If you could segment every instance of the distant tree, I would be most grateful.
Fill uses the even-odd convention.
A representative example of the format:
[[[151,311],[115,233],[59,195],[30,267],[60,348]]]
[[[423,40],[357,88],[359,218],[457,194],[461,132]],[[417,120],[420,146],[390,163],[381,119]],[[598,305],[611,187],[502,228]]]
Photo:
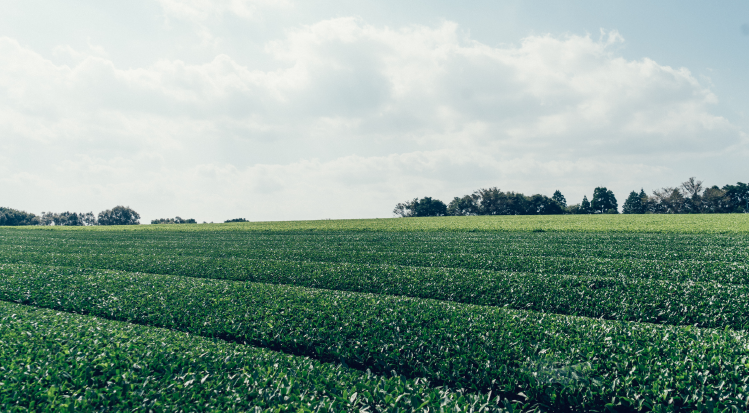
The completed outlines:
[[[396,205],[393,211],[393,214],[399,217],[410,217],[414,216],[415,212],[415,205],[418,201],[418,198],[414,198],[413,200],[400,203],[396,204]]]
[[[725,193],[727,200],[726,212],[749,212],[747,208],[749,201],[749,184],[739,182],[735,185],[725,185],[722,189]]]
[[[225,221],[225,223],[240,222],[250,222],[246,219],[244,218],[237,218],[233,219],[230,219]]]
[[[622,212],[625,214],[641,214],[645,213],[645,205],[641,196],[644,192],[642,190],[640,195],[636,191],[632,191],[627,198],[624,203]]]
[[[418,217],[439,216],[445,216],[447,207],[442,201],[428,197],[424,197],[415,204],[415,212],[414,216]]]
[[[417,217],[440,216],[444,216],[447,211],[447,206],[442,201],[429,197],[425,197],[421,199],[415,198],[411,201],[397,204],[393,212],[396,215],[403,217]]]
[[[151,221],[151,224],[192,224],[197,223],[195,219],[189,218],[191,219],[182,219],[182,218],[178,216],[174,218],[168,218],[156,219]]]
[[[565,213],[568,214],[581,214],[581,204],[572,204],[574,205],[570,205],[565,208]]]
[[[0,207],[0,226],[18,226],[39,225],[41,221],[35,214],[10,208]]]
[[[588,201],[587,196],[584,195],[584,197],[581,203],[579,208],[578,213],[583,214],[589,214],[593,212],[591,205],[592,204]]]
[[[109,210],[102,211],[98,215],[98,221],[99,225],[138,225],[139,223],[140,215],[131,208],[122,206],[117,206]]]
[[[725,191],[714,185],[712,187],[705,189],[702,195],[702,213],[719,213],[728,212],[730,209],[729,205],[730,201]]]
[[[698,181],[695,177],[691,177],[679,186],[685,199],[685,204],[682,212],[687,213],[698,213],[702,212],[702,199],[703,185],[702,181]]]
[[[91,226],[98,225],[98,222],[96,216],[92,213],[94,212],[89,212],[84,214],[80,213],[79,214],[82,218],[83,224],[86,226]]]
[[[475,195],[466,195],[463,197],[456,197],[448,204],[447,208],[446,215],[457,216],[479,215],[480,209],[478,202],[478,197]]]
[[[617,213],[618,206],[617,201],[612,191],[607,189],[606,187],[597,187],[594,191],[593,197],[591,201],[591,208],[594,213]]]
[[[514,193],[503,193],[498,187],[493,187],[489,188],[482,188],[476,191],[473,195],[477,198],[479,209],[479,215],[514,215],[518,213],[519,206],[517,201],[514,197]]]
[[[40,221],[40,225],[71,226],[86,226],[97,225],[97,221],[96,218],[92,212],[84,213],[78,213],[66,211],[61,213],[43,212]]]
[[[653,200],[655,204],[654,212],[656,213],[677,214],[685,212],[686,199],[678,188],[670,187],[665,187],[660,190],[653,190]]]
[[[526,213],[529,215],[541,215],[562,214],[564,210],[563,206],[557,201],[552,198],[538,194],[537,194],[527,198],[527,206]]]
[[[559,190],[556,190],[553,194],[552,199],[560,204],[562,208],[566,208],[567,206],[567,202],[565,198]]]

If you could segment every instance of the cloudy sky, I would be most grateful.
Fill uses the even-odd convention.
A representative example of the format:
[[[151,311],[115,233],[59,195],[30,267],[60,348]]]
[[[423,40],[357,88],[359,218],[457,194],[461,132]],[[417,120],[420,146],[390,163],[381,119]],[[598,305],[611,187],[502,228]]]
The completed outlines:
[[[259,220],[390,217],[395,203],[428,195],[446,201],[484,187],[550,195],[557,188],[574,204],[600,185],[613,190],[621,204],[630,190],[675,186],[693,175],[711,185],[749,181],[749,7],[746,1],[705,2],[685,1],[497,1],[223,0],[131,0],[126,2],[25,0],[3,0],[0,4],[0,205],[30,211],[100,211],[122,203],[141,213],[143,221],[176,215],[208,222],[238,217]]]

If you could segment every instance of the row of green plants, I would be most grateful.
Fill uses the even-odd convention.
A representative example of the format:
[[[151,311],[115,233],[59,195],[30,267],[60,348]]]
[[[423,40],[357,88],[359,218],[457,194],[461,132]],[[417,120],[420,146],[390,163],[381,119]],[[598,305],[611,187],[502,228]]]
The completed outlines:
[[[185,276],[189,277],[290,285],[346,291],[405,296],[589,317],[677,325],[694,325],[702,327],[749,329],[749,288],[742,284],[721,284],[713,282],[676,281],[630,277],[610,277],[479,270],[454,268],[336,263],[164,256],[102,255],[92,257],[84,254],[24,254],[4,257],[0,256],[0,260],[70,267],[93,270],[104,269]]]
[[[590,277],[624,277],[636,279],[668,280],[676,282],[713,282],[727,284],[744,284],[749,282],[749,265],[742,262],[704,261],[686,260],[674,261],[623,259],[579,258],[516,255],[500,256],[491,254],[447,253],[410,251],[371,252],[361,251],[258,249],[242,255],[253,258],[220,257],[193,255],[164,248],[155,253],[146,253],[136,250],[129,252],[118,250],[102,252],[57,252],[53,249],[35,251],[0,249],[0,262],[32,263],[89,268],[99,268],[227,279],[249,279],[269,265],[273,268],[277,265],[265,263],[279,261],[338,264],[349,264],[362,267],[362,271],[372,271],[377,276],[382,265],[473,270],[523,272],[528,273],[574,275]],[[375,270],[367,270],[368,266],[375,266]]]
[[[0,407],[3,412],[78,412],[82,411],[217,412],[265,411],[274,412],[363,411],[395,412],[421,410],[442,411],[510,412],[522,408],[524,403],[511,403],[495,396],[470,394],[432,387],[426,381],[398,376],[379,376],[332,363],[322,363],[313,359],[162,329],[4,302],[0,302]]]
[[[0,296],[3,300],[187,332],[201,336],[254,345],[385,374],[393,373],[425,378],[435,385],[444,385],[472,392],[490,391],[497,397],[522,400],[529,407],[561,411],[601,411],[606,409],[662,411],[748,409],[749,339],[744,332],[591,319],[422,299],[253,283],[198,279],[186,277],[22,265],[3,265]]]
[[[168,231],[144,234],[138,232],[118,233],[91,231],[8,231],[0,234],[0,248],[27,251],[85,252],[93,254],[142,252],[223,257],[259,258],[283,251],[315,251],[333,254],[356,252],[412,253],[449,255],[457,253],[508,256],[633,259],[672,261],[685,260],[738,262],[749,263],[749,238],[743,236],[664,234],[600,234],[515,232],[503,233],[411,233],[385,232],[356,234],[349,232],[318,233],[200,232],[183,233]]]

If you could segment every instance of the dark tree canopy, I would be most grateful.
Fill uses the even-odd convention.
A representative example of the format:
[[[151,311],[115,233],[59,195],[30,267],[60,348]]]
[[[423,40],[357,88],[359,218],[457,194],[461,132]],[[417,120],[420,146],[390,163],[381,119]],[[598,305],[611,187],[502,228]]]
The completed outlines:
[[[641,195],[634,191],[632,191],[627,198],[624,203],[622,212],[625,214],[641,214],[645,213],[645,205],[641,196],[644,195],[644,191],[641,191]]]
[[[677,187],[666,187],[653,191],[650,197],[642,189],[636,196],[639,200],[639,205],[636,200],[634,190],[629,196],[623,207],[623,212],[638,214],[646,213],[665,214],[708,213],[736,213],[749,212],[749,185],[739,182],[735,185],[725,185],[722,189],[715,185],[707,188],[702,182],[692,177]]]
[[[122,206],[117,206],[109,210],[102,211],[98,215],[98,221],[99,225],[138,225],[139,223],[140,215],[135,211],[128,207]]]
[[[579,213],[584,214],[589,214],[593,212],[591,206],[591,204],[588,199],[586,195],[585,194],[579,209]]]
[[[397,204],[393,212],[396,215],[402,217],[417,217],[440,216],[444,216],[447,210],[447,206],[442,201],[428,197],[421,198],[423,199],[415,198],[413,200]]]
[[[597,214],[606,213],[618,213],[618,204],[613,192],[605,187],[599,187],[595,188],[591,202],[591,208],[593,212]]]
[[[35,215],[35,214],[10,208],[0,207],[0,226],[15,226],[38,225],[40,224],[40,218]]]
[[[462,197],[455,197],[449,204],[447,208],[446,214],[453,216],[465,216],[480,215],[480,209],[478,203],[478,196],[474,194],[475,195],[466,195]]]
[[[567,207],[567,203],[566,199],[562,193],[558,190],[557,190],[553,193],[552,198],[553,200],[560,204],[562,208],[566,208]]]
[[[174,218],[166,218],[156,219],[151,221],[151,224],[193,224],[197,223],[196,220],[191,218],[187,219],[182,219],[182,218],[178,216]]]
[[[726,185],[721,189],[725,192],[725,196],[727,199],[726,212],[749,212],[747,209],[749,206],[749,184],[739,182],[735,185]]]
[[[445,215],[458,216],[485,215],[528,215],[551,214],[564,214],[564,206],[557,201],[546,196],[537,194],[529,197],[519,193],[502,191],[496,187],[478,189],[472,194],[454,198],[446,208]],[[397,204],[394,214],[401,216],[415,216],[407,215],[410,211],[409,207],[415,200],[408,203]]]
[[[224,221],[225,223],[240,222],[249,222],[247,219],[243,218],[234,218],[236,219],[231,219]]]
[[[83,213],[78,213],[66,211],[61,213],[45,212],[42,213],[40,225],[71,226],[90,226],[98,224],[96,217],[93,212]]]

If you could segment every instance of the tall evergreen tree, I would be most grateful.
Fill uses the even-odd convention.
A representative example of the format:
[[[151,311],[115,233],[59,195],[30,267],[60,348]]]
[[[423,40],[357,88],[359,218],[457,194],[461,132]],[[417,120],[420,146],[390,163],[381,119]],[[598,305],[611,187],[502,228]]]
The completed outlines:
[[[618,205],[615,197],[612,191],[607,189],[606,187],[596,187],[593,196],[591,203],[591,207],[594,213],[618,213]]]
[[[580,206],[579,213],[584,214],[588,214],[592,213],[592,210],[591,205],[586,196],[585,195]]]
[[[567,203],[565,198],[562,193],[558,190],[556,190],[553,194],[552,199],[557,202],[561,205],[561,207],[565,208],[567,207]]]
[[[644,214],[644,205],[642,201],[641,195],[634,191],[632,191],[626,200],[623,205],[623,214]]]

